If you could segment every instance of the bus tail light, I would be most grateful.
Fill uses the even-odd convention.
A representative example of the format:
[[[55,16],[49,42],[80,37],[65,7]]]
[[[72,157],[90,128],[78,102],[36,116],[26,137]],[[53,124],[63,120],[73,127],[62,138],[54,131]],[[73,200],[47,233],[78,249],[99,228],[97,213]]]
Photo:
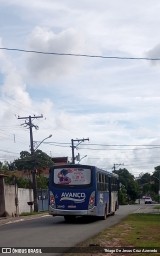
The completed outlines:
[[[55,206],[55,198],[52,192],[50,192],[50,204],[52,207]]]
[[[93,191],[90,196],[89,200],[88,209],[90,209],[94,207],[95,205],[95,191]]]

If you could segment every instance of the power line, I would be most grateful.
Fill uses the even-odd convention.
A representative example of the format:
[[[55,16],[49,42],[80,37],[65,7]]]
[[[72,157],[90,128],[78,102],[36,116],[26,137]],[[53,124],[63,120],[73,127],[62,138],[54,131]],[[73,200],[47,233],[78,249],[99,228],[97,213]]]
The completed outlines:
[[[149,146],[156,147],[160,147],[160,144],[152,144],[154,145],[146,144],[108,144],[92,143],[83,143],[84,146],[101,146],[112,147],[110,146],[117,147],[148,147],[146,146],[151,147]],[[62,145],[60,144],[70,145],[69,141],[68,143],[66,142],[58,142],[54,141],[52,142],[45,142],[43,143],[49,144],[53,143],[54,145],[54,143],[58,145],[58,144]]]
[[[139,145],[141,144],[137,145],[128,145],[130,144],[123,145],[125,144],[119,145],[121,144],[117,145],[113,145],[99,144],[83,144],[84,147],[83,147],[79,147],[80,150],[84,149],[85,151],[85,149],[89,150],[93,150],[97,151],[99,150],[110,151],[114,150],[112,151],[129,151],[151,149],[159,149],[160,147],[160,145],[143,145],[145,144]],[[60,142],[62,143],[58,142],[44,142],[44,144],[47,144],[52,145],[58,147],[70,147],[70,143]],[[129,148],[93,148],[85,147],[86,146],[94,146],[94,145],[102,147],[139,147],[137,148],[131,148],[133,149]]]
[[[8,151],[9,150],[0,149],[1,152],[9,153],[10,155],[10,153],[13,154],[20,154],[18,152]]]
[[[83,149],[99,151],[101,150],[106,151],[130,151],[141,150],[148,149],[146,150],[151,149],[159,149],[160,147],[159,145],[159,147],[155,147],[143,148],[137,148],[129,149],[125,149],[117,148],[119,149],[115,148],[109,148],[111,149],[107,148],[109,149],[99,148],[78,148],[82,150]]]
[[[40,51],[34,50],[30,50],[15,48],[0,47],[0,50],[15,51],[29,53],[41,54],[45,55],[49,55],[64,56],[78,57],[95,58],[110,59],[127,60],[140,60],[155,61],[159,61],[160,59],[160,58],[156,58],[142,57],[130,57],[114,56],[110,56],[96,55],[82,54],[70,53],[66,53],[50,52]]]

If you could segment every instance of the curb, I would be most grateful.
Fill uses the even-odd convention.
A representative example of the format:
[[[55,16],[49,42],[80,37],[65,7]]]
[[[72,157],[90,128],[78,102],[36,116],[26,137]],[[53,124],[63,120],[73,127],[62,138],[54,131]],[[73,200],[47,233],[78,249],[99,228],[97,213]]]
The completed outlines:
[[[5,224],[9,224],[23,221],[28,220],[36,219],[50,216],[49,214],[45,213],[41,214],[39,214],[26,216],[12,217],[1,217],[0,220],[0,226]]]

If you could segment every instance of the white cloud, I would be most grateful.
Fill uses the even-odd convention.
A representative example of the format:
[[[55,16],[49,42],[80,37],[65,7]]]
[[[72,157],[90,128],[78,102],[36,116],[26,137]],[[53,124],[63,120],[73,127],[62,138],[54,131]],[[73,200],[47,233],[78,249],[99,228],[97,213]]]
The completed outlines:
[[[160,43],[154,47],[147,52],[146,54],[148,58],[155,59],[160,59]],[[160,64],[160,60],[153,60],[150,62],[154,65],[159,65]]]
[[[55,33],[50,29],[48,28],[36,27],[33,31],[28,41],[29,47],[31,50],[35,50],[44,52],[57,53],[75,53],[80,52],[84,47],[84,40],[82,36],[72,29],[65,30],[59,33]],[[80,59],[74,57],[62,56],[40,54],[30,53],[27,57],[27,65],[28,71],[32,76],[36,80],[40,80],[43,82],[48,82],[57,77],[62,77],[63,75],[70,74],[74,75],[75,71],[77,72],[80,67],[80,63],[81,63]]]
[[[0,102],[1,112],[0,117],[2,133],[0,131],[0,137],[4,139],[1,145],[2,151],[10,148],[17,153],[23,149],[29,149],[29,131],[22,127],[17,127],[26,120],[18,120],[15,115],[24,116],[44,114],[44,118],[33,120],[40,129],[34,132],[34,140],[41,140],[50,134],[54,134],[51,140],[63,143],[75,138],[90,138],[90,143],[118,145],[127,144],[137,145],[142,144],[151,145],[159,143],[159,131],[160,127],[159,112],[160,93],[159,88],[159,66],[152,66],[148,61],[132,61],[60,56],[17,52],[7,52],[0,50],[0,85],[1,95]],[[27,49],[48,52],[71,53],[112,56],[143,56],[157,57],[160,53],[160,36],[157,32],[159,28],[159,1],[155,0],[153,5],[152,1],[136,1],[132,2],[119,0],[107,1],[79,1],[67,0],[63,1],[40,0],[34,1],[2,0],[0,4],[0,13],[3,19],[0,29],[0,46]],[[117,150],[113,147],[108,150],[101,145],[101,150],[80,149],[81,156],[88,155],[83,159],[83,163],[88,163],[110,168],[116,163],[125,163],[129,170],[136,174],[145,170],[153,171],[159,160],[158,155],[158,150],[138,150],[134,147],[125,150],[121,147]],[[65,147],[60,147],[44,144],[40,147],[55,156],[67,155],[71,156],[71,146]],[[16,144],[13,140],[13,134],[16,134]]]

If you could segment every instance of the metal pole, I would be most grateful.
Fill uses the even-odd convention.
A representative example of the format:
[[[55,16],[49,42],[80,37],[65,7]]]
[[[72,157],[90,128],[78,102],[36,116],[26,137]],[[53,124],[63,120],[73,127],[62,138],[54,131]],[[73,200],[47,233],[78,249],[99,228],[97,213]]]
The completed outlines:
[[[71,140],[72,155],[72,164],[75,164],[75,159],[74,152],[74,148],[78,148],[76,147],[81,143],[87,140],[89,141],[89,138],[85,139],[74,139],[76,140],[72,139]],[[78,145],[75,146],[74,147],[74,142],[78,142]]]
[[[71,142],[72,144],[71,148],[72,146],[72,163],[75,164],[75,160],[74,151],[74,140],[72,138]]]

